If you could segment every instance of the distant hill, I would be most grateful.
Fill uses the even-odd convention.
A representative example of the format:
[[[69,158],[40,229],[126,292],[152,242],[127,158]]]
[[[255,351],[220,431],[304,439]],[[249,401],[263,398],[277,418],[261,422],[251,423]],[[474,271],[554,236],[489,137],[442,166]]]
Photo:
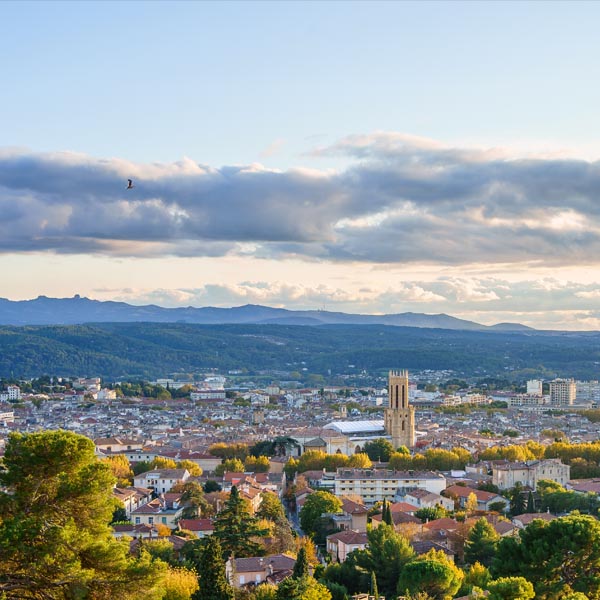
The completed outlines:
[[[341,374],[358,374],[363,371],[384,376],[388,369],[431,370],[452,370],[456,377],[499,377],[522,381],[533,378],[574,377],[580,379],[596,379],[600,362],[600,332],[476,331],[373,325],[321,325],[310,327],[299,325],[246,324],[204,325],[181,323],[146,323],[101,323],[82,325],[0,326],[0,377],[26,378],[47,374],[70,376],[99,376],[109,379],[151,379],[175,373],[199,373],[211,368],[225,374],[230,370],[243,371],[268,381],[293,379],[314,385]],[[349,379],[339,378],[341,384]]]
[[[202,307],[166,308],[154,305],[136,306],[122,302],[93,300],[77,295],[71,298],[50,298],[43,295],[31,300],[19,301],[0,299],[0,325],[67,325],[89,323],[146,322],[167,323],[214,324],[268,324],[313,326],[322,325],[387,325],[405,327],[434,328],[455,330],[510,331],[529,329],[522,325],[505,323],[488,327],[471,321],[460,319],[444,314],[432,315],[412,312],[383,315],[366,315],[316,310],[297,311],[250,304],[231,308]]]

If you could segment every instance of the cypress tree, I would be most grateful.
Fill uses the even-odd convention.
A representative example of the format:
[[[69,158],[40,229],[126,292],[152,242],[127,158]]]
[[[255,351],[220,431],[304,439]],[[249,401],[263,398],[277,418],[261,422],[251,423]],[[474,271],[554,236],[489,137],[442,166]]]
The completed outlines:
[[[305,548],[303,546],[299,551],[297,557],[294,567],[292,577],[298,579],[310,575],[309,569],[309,565],[307,557]]]
[[[393,526],[393,522],[390,504],[386,502],[388,501],[384,501],[384,514],[382,520],[382,521],[391,526]]]
[[[376,577],[374,571],[371,571],[371,583],[370,587],[371,595],[376,599],[374,600],[379,600],[379,596]]]
[[[529,513],[534,513],[535,511],[534,503],[534,499],[532,491],[529,491],[527,503],[527,507],[526,512]]]

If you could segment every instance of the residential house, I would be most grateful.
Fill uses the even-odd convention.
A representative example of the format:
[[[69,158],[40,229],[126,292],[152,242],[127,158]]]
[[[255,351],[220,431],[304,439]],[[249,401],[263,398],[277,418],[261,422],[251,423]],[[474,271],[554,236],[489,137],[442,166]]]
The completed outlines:
[[[471,494],[474,494],[477,500],[477,510],[487,511],[490,510],[490,505],[499,502],[503,502],[507,504],[507,499],[498,494],[465,486],[457,485],[447,487],[444,493],[453,504],[453,500],[450,499],[456,498],[458,503],[461,508],[465,507]]]
[[[179,530],[180,529],[192,532],[198,538],[203,538],[213,534],[214,530],[214,524],[212,519],[180,519],[178,523]]]
[[[141,506],[133,511],[131,515],[134,524],[139,524],[156,525],[160,524],[167,525],[170,529],[175,529],[183,514],[184,506],[181,502],[181,494],[164,494],[159,497],[146,504]]]
[[[348,531],[342,531],[327,536],[326,541],[326,549],[333,561],[344,562],[351,551],[358,550],[363,550],[367,546],[368,540],[366,532]]]
[[[526,513],[513,517],[512,521],[519,529],[523,529],[529,525],[532,521],[536,519],[540,519],[546,521],[551,521],[559,517],[548,512],[546,513]]]
[[[122,524],[112,525],[112,534],[116,539],[120,539],[124,537],[129,537],[133,539],[158,539],[159,535],[154,525],[140,524],[136,525],[132,524]]]
[[[395,530],[405,534],[411,532],[421,529],[422,521],[413,514],[401,511],[391,512],[392,523]],[[381,514],[371,516],[371,527],[374,529],[380,526],[383,521]]]
[[[278,583],[292,574],[296,559],[285,554],[278,554],[264,557],[236,558],[229,558],[226,563],[226,575],[229,582],[233,587],[240,588],[247,586],[255,586],[265,582],[270,583]]]
[[[94,440],[95,447],[105,454],[118,453],[130,450],[141,450],[144,444],[143,441],[116,437],[111,437],[109,438],[98,438]]]
[[[336,527],[341,530],[366,531],[367,527],[367,522],[368,510],[366,506],[353,501],[348,498],[341,498],[342,504],[341,513],[332,514],[331,517]]]
[[[139,487],[150,488],[157,494],[166,493],[170,491],[176,483],[185,482],[190,476],[189,472],[185,469],[156,469],[139,474],[134,477],[134,486]]]
[[[130,518],[133,511],[137,508],[152,500],[153,490],[148,488],[126,487],[128,488],[113,488],[113,496],[122,502],[128,518]]]
[[[413,490],[405,492],[402,498],[405,503],[413,505],[416,509],[441,507],[447,510],[454,510],[454,502],[450,499],[422,488],[418,488]]]

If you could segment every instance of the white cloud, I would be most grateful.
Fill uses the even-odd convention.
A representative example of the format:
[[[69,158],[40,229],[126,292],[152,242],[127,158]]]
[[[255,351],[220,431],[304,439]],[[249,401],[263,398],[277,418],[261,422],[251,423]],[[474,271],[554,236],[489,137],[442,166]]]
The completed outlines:
[[[548,266],[595,263],[600,255],[600,163],[570,159],[523,159],[502,149],[450,148],[435,141],[404,134],[380,132],[368,135],[347,137],[331,147],[319,149],[316,154],[342,153],[357,160],[341,171],[299,168],[280,171],[257,164],[216,168],[186,158],[171,164],[139,164],[115,158],[99,159],[68,152],[39,154],[18,150],[0,151],[0,252],[37,251],[146,256],[168,255],[191,256],[255,255],[259,257],[392,264],[448,265],[532,263]],[[462,301],[494,301],[496,291],[462,288]],[[135,179],[135,189],[124,190],[127,177]]]

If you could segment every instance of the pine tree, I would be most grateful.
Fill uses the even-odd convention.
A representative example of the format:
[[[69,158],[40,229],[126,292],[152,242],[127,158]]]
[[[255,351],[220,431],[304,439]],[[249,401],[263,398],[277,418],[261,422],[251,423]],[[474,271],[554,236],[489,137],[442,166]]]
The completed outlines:
[[[478,562],[487,567],[489,567],[495,555],[497,545],[500,537],[491,524],[482,516],[470,530],[465,546],[465,562],[472,564]]]
[[[303,546],[299,551],[297,557],[296,562],[294,566],[292,577],[297,579],[306,576],[310,575],[309,569],[309,565],[305,548]]]
[[[219,541],[215,536],[208,536],[203,543],[203,546],[197,567],[199,576],[199,589],[192,597],[193,600],[234,600],[234,590],[228,582],[226,577],[225,566]]]
[[[219,539],[225,560],[233,554],[238,558],[257,556],[263,554],[263,547],[251,538],[263,536],[266,532],[258,527],[258,520],[251,514],[246,501],[240,496],[236,486],[232,486],[231,492],[223,510],[217,516],[214,522],[214,535]]]
[[[166,571],[164,563],[152,562],[148,553],[138,559],[130,557],[124,546],[114,539],[108,526],[115,507],[112,494],[114,482],[110,466],[97,460],[93,442],[85,437],[68,431],[47,431],[27,434],[14,433],[10,435],[4,456],[4,468],[0,473],[0,598],[26,600],[44,598],[117,598],[121,600],[153,596],[153,590]]]

